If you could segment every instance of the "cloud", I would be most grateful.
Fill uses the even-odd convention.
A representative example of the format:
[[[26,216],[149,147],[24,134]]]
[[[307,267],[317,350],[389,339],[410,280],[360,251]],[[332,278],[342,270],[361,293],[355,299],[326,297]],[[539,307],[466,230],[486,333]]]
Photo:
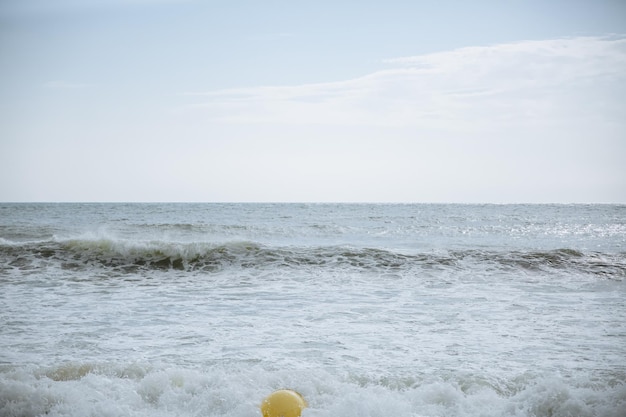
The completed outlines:
[[[426,55],[396,58],[384,61],[388,68],[357,78],[336,82],[286,86],[266,86],[250,88],[230,89],[188,94],[198,101],[190,107],[210,121],[222,123],[245,123],[346,125],[438,128],[450,130],[480,130],[527,123],[538,125],[547,123],[552,124],[571,118],[594,116],[593,100],[623,109],[625,105],[622,96],[626,79],[626,37],[586,37],[520,42],[478,47],[470,47]]]

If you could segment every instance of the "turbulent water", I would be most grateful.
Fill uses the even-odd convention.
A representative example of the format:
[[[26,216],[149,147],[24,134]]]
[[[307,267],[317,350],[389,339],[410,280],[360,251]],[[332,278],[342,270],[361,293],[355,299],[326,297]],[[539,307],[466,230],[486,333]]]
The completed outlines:
[[[302,417],[523,416],[626,416],[626,205],[417,205],[325,204],[0,204],[0,416],[201,416],[258,417],[261,400],[277,388],[297,389],[309,401]]]

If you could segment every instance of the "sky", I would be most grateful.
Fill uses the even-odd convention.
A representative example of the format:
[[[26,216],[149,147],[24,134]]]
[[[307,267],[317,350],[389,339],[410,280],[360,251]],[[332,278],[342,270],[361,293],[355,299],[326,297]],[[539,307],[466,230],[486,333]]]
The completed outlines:
[[[0,201],[279,202],[602,203],[626,203],[626,2],[622,0],[389,1],[115,0],[0,0]]]

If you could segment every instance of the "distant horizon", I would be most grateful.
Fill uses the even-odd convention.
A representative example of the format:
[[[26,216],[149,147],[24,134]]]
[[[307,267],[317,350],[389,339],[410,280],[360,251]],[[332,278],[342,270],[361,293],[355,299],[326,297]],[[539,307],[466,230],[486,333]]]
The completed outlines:
[[[280,204],[287,205],[291,204],[312,205],[492,205],[496,206],[501,205],[585,205],[626,205],[626,202],[447,202],[393,201],[0,201],[0,204],[107,204],[213,204],[233,204],[267,205]]]

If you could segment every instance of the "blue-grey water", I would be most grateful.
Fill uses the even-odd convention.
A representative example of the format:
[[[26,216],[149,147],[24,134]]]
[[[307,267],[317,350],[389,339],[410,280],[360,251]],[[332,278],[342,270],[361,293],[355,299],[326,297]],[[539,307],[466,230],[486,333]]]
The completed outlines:
[[[301,392],[309,404],[302,417],[521,416],[626,416],[626,205],[259,204],[4,204],[0,205],[0,416],[260,416],[258,405],[273,389],[291,388]]]

